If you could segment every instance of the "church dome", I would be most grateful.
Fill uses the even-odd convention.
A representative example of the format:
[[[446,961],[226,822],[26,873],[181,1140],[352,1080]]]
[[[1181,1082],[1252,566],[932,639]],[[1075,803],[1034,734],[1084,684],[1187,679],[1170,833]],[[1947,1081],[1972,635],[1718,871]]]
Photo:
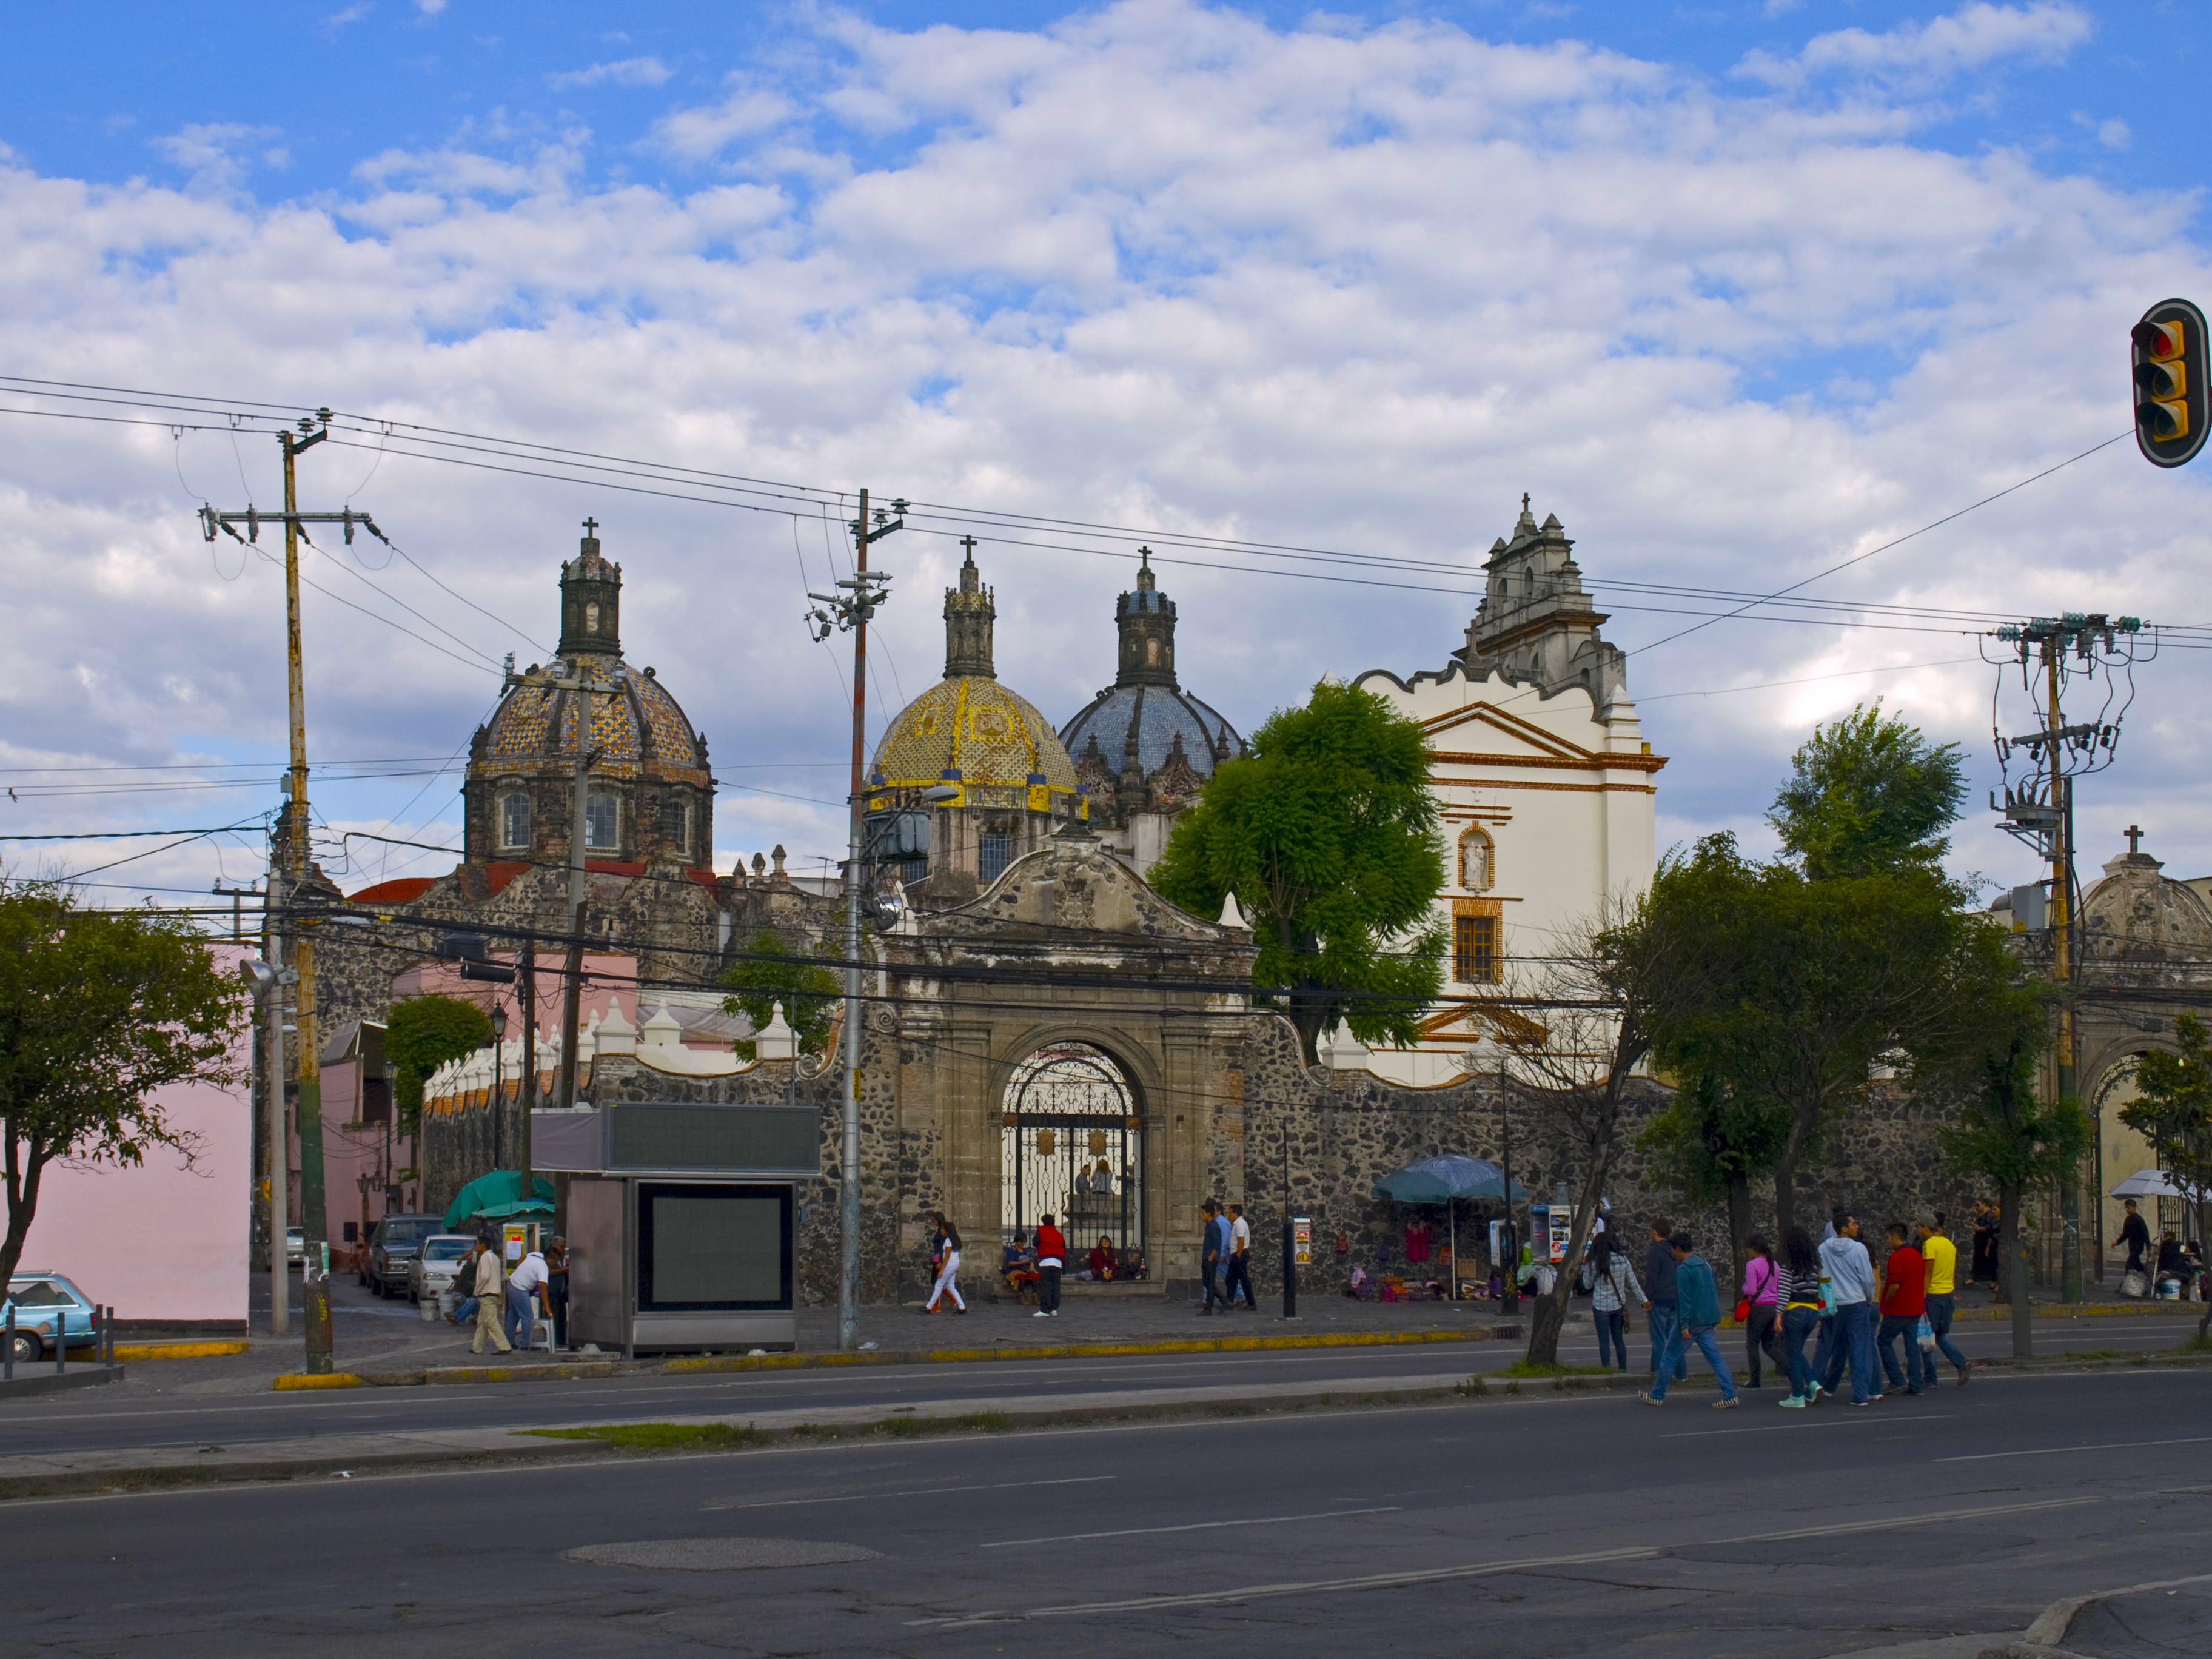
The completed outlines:
[[[947,645],[945,678],[916,698],[891,721],[876,751],[868,781],[874,789],[900,790],[955,782],[969,793],[968,805],[994,804],[1002,791],[1024,792],[1018,803],[1047,811],[1045,800],[1030,801],[1029,791],[1072,797],[1079,787],[1074,763],[1048,720],[1034,705],[996,680],[992,654],[996,604],[991,590],[981,586],[971,550],[960,574],[960,586],[947,591],[945,609]]]
[[[1033,705],[994,679],[965,676],[945,679],[916,698],[891,724],[877,751],[870,781],[885,787],[924,787],[954,780],[970,788],[985,786],[1024,787],[1036,781],[1063,792],[1077,788],[1074,763],[1046,717]]]
[[[562,629],[558,656],[510,678],[498,708],[474,737],[465,786],[466,857],[472,861],[526,859],[539,862],[565,860],[574,815],[574,775],[582,708],[589,702],[586,855],[620,864],[672,857],[690,865],[711,851],[713,789],[707,744],[652,668],[639,671],[623,659],[620,637],[621,567],[603,558],[596,533],[586,534],[577,557],[561,567]]]
[[[1134,811],[1175,811],[1194,801],[1220,762],[1245,754],[1245,743],[1224,716],[1179,686],[1175,663],[1176,608],[1173,600],[1159,591],[1145,549],[1134,590],[1121,594],[1116,606],[1117,678],[1062,727],[1060,738],[1092,799],[1110,803],[1110,817],[1121,823]]]

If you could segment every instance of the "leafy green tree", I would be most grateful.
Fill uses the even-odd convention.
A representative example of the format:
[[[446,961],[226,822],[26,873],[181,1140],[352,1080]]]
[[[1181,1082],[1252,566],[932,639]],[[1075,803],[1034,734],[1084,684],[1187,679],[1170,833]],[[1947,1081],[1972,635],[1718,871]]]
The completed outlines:
[[[1648,1123],[1639,1137],[1651,1179],[1692,1206],[1723,1205],[1727,1215],[1736,1284],[1741,1282],[1752,1222],[1752,1184],[1770,1173],[1787,1141],[1790,1115],[1778,1102],[1739,1093],[1711,1072],[1680,1073],[1680,1086],[1668,1107]]]
[[[1965,932],[1937,1029],[1916,1055],[1913,1080],[1917,1091],[1960,1103],[1956,1118],[1941,1133],[1944,1152],[1954,1170],[1996,1187],[2000,1207],[2000,1270],[2013,1310],[2014,1352],[2025,1358],[2033,1351],[2027,1261],[2020,1225],[2024,1194],[2069,1178],[2093,1138],[2092,1123],[2075,1100],[2046,1102],[2038,1097],[2037,1066],[2050,1029],[2045,996],[2007,946],[2000,930],[1978,919]]]
[[[781,1003],[786,1023],[797,1034],[800,1050],[811,1050],[824,1041],[842,1000],[843,985],[840,975],[818,965],[791,961],[784,940],[773,931],[762,931],[753,939],[745,957],[725,969],[719,982],[734,993],[724,1000],[725,1012],[746,1016],[757,1031],[770,1023],[775,1004]],[[732,1046],[741,1059],[755,1059],[757,1047],[751,1039],[736,1039]]]
[[[43,1174],[56,1159],[137,1166],[157,1146],[191,1155],[195,1138],[171,1120],[155,1092],[167,1085],[194,1081],[233,1087],[246,1075],[233,1048],[247,1000],[243,981],[221,971],[205,940],[180,921],[147,912],[88,913],[67,890],[49,884],[0,882],[0,1118],[3,1118],[6,1232],[0,1243],[0,1285],[15,1273],[37,1211]]]
[[[2203,1237],[2204,1193],[2212,1188],[2212,1033],[2200,1018],[2185,1013],[2174,1020],[2179,1054],[2151,1049],[2140,1056],[2136,1081],[2138,1098],[2118,1111],[2121,1121],[2145,1136],[2160,1166],[2179,1185],[2195,1194],[2198,1218],[2196,1237]],[[2200,1336],[2212,1332],[2212,1303],[2199,1326]]]
[[[1312,1064],[1321,1034],[1340,1018],[1363,1042],[1413,1042],[1423,1009],[1440,994],[1446,938],[1431,908],[1445,876],[1423,730],[1375,695],[1323,680],[1303,707],[1276,712],[1253,736],[1249,756],[1222,763],[1199,805],[1180,820],[1151,879],[1156,889],[1183,908],[1209,916],[1234,892],[1256,934],[1255,984],[1281,989],[1260,1000],[1285,1007]]]
[[[1729,836],[1707,837],[1688,857],[1665,863],[1653,882],[1653,906],[1666,917],[1669,936],[1696,939],[1697,948],[1678,953],[1679,970],[1653,998],[1649,1018],[1659,1052],[1675,1067],[1711,1078],[1739,1100],[1773,1110],[1783,1121],[1780,1144],[1771,1151],[1778,1232],[1796,1224],[1797,1172],[1819,1149],[1820,1132],[1836,1111],[1866,1093],[1876,1063],[1893,1050],[1909,1048],[1943,999],[1964,924],[1958,891],[1933,870],[1917,867],[1816,880],[1792,864],[1754,865],[1742,859]]]
[[[1915,726],[1882,714],[1879,702],[1818,728],[1794,757],[1792,777],[1778,794],[1770,817],[1785,848],[1813,880],[1856,877],[1910,867],[1935,868],[1949,848],[1943,833],[1959,816],[1966,789],[1959,744],[1932,745]]]
[[[472,1001],[441,994],[428,994],[404,1000],[392,1008],[387,1018],[384,1052],[394,1068],[398,1118],[410,1133],[418,1132],[424,1083],[440,1066],[481,1049],[492,1041],[492,1024],[484,1012]]]

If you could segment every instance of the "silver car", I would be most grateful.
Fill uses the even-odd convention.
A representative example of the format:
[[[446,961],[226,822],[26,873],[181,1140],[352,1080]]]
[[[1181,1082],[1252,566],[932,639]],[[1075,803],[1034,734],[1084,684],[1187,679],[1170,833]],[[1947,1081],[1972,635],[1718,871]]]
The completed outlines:
[[[461,1259],[476,1242],[471,1236],[459,1234],[434,1234],[422,1240],[418,1254],[411,1260],[407,1268],[409,1294],[413,1301],[434,1300],[441,1292],[452,1287]]]

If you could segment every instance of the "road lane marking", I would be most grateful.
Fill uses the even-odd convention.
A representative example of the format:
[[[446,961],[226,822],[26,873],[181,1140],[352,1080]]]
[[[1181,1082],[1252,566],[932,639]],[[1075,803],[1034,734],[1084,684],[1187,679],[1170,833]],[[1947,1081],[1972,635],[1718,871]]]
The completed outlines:
[[[2131,1449],[2212,1443],[2212,1436],[2170,1439],[2148,1440],[2016,1449],[1984,1454],[1952,1455],[1931,1460],[1938,1463],[1978,1461],[2021,1456],[2056,1455],[2074,1452],[2120,1449]]]
[[[2101,1497],[2082,1497],[1952,1510],[1911,1514],[1778,1532],[1768,1531],[1670,1547],[1678,1549],[1759,1541],[1779,1541],[1868,1532],[1900,1529],[1984,1517],[2094,1504],[2105,1501]]]
[[[769,1507],[809,1505],[882,1498],[1006,1490],[1110,1481],[1119,1478],[1111,1474],[1090,1477],[1074,1477],[1011,1482],[855,1493],[828,1497],[749,1501],[714,1501],[701,1504],[702,1511],[724,1511]]]
[[[1662,1438],[1705,1437],[1718,1435],[1735,1435],[1756,1432],[1798,1431],[1821,1428],[1867,1427],[1886,1421],[1895,1425],[1900,1419],[1893,1414],[1885,1419],[1875,1416],[1863,1420],[1844,1418],[1815,1422],[1800,1421],[1759,1426],[1747,1426],[1692,1431],[1674,1431],[1658,1437]],[[1901,1420],[1912,1424],[1929,1423],[1947,1420],[1958,1414],[1947,1413],[1911,1417]]]
[[[982,1543],[978,1547],[984,1549],[1030,1547],[1063,1541],[1079,1541],[1139,1535],[1213,1530],[1229,1528],[1257,1526],[1401,1511],[1402,1506],[1390,1505],[1267,1517],[1243,1518],[1029,1538]]]

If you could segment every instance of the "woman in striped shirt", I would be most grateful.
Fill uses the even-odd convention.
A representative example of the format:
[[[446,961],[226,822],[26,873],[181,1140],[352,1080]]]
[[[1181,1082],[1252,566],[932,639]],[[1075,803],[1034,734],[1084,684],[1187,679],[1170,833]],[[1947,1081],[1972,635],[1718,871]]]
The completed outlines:
[[[1805,1342],[1817,1324],[1823,1309],[1819,1257],[1808,1234],[1802,1228],[1792,1228],[1785,1237],[1782,1267],[1778,1284],[1778,1303],[1781,1309],[1782,1357],[1786,1363],[1792,1391],[1778,1403],[1787,1409],[1809,1407],[1818,1397],[1819,1389],[1803,1352]]]
[[[1610,1227],[1592,1242],[1591,1258],[1593,1316],[1598,1336],[1600,1365],[1612,1364],[1617,1355],[1619,1370],[1626,1371],[1626,1304],[1644,1302],[1644,1292],[1626,1255],[1613,1249],[1613,1235]]]

